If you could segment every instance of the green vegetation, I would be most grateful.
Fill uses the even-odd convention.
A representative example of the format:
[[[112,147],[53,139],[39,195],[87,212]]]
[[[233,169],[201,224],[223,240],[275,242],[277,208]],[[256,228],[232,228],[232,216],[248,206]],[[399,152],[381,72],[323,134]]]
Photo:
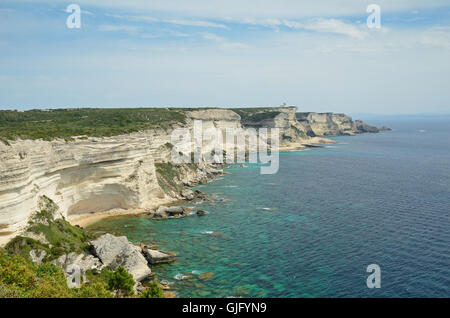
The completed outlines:
[[[309,115],[311,113],[309,112],[297,112],[296,115],[296,119],[299,121],[305,121]]]
[[[157,175],[158,182],[161,188],[167,193],[173,190],[180,191],[181,187],[175,180],[178,176],[178,170],[175,165],[169,162],[170,163],[155,163]]]
[[[141,298],[164,298],[163,292],[162,288],[159,285],[158,281],[155,279],[154,281],[150,283],[149,288],[141,294]]]
[[[79,109],[32,110],[23,112],[19,111],[8,111],[4,110],[0,111],[0,141],[7,145],[10,144],[6,141],[18,138],[27,139],[39,139],[50,140],[56,138],[63,138],[67,141],[73,140],[72,136],[92,136],[96,137],[117,135],[130,133],[152,128],[163,127],[168,127],[176,123],[185,123],[185,117],[184,113],[175,109],[159,108],[145,108],[109,109],[81,108]]]
[[[241,116],[242,123],[243,122],[258,122],[274,118],[282,112],[277,111],[272,108],[238,108],[236,109],[230,109],[232,110]]]
[[[177,182],[182,175],[187,171],[192,170],[190,171],[194,171],[197,169],[197,165],[193,163],[174,164],[170,162],[166,163],[155,163],[156,170],[157,174],[157,179],[160,186],[164,192],[169,193],[173,191],[178,192],[182,190],[182,185]],[[191,156],[192,158],[193,154],[192,152]]]
[[[167,149],[172,150],[174,146],[172,143],[167,142],[167,143],[164,144],[164,145]]]
[[[107,284],[100,281],[85,283],[79,288],[68,288],[63,270],[54,264],[48,263],[37,265],[19,255],[12,254],[0,248],[0,298],[75,298],[98,298],[113,297],[113,294],[107,290]]]
[[[130,296],[134,294],[134,288],[135,282],[132,275],[127,272],[123,266],[119,266],[115,271],[109,274],[108,285],[109,289],[117,291],[119,295]]]
[[[44,261],[50,261],[55,259],[62,255],[72,252],[82,253],[89,250],[89,246],[88,242],[93,239],[93,236],[89,235],[81,228],[77,226],[73,226],[63,218],[54,220],[58,211],[58,207],[52,200],[45,196],[41,196],[39,202],[39,210],[32,217],[27,228],[27,232],[35,234],[37,236],[43,236],[48,243],[46,244],[32,238],[20,236],[15,237],[7,244],[6,249],[20,255],[26,259],[30,259],[29,254],[31,250],[36,249],[44,250],[46,254]]]
[[[89,270],[84,274],[85,279],[80,288],[69,288],[63,270],[52,262],[59,256],[73,252],[83,254],[91,248],[88,242],[94,238],[86,233],[83,229],[77,226],[73,226],[63,219],[54,219],[58,212],[58,206],[46,196],[41,196],[39,202],[39,209],[32,217],[26,230],[27,235],[32,234],[40,240],[22,236],[17,237],[8,243],[5,249],[0,249],[0,297],[51,298],[97,298],[120,297],[135,297],[134,292],[135,281],[122,265],[114,271],[105,268],[100,271],[96,270]],[[151,284],[149,290],[145,292],[145,297],[153,298],[162,296],[162,290],[158,284],[154,285]],[[33,263],[30,256],[30,250],[40,250],[46,253],[40,265]]]

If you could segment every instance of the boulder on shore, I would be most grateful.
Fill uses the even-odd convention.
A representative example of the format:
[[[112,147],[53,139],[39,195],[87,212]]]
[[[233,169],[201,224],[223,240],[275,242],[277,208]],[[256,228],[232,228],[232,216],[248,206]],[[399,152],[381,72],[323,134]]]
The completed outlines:
[[[195,192],[189,189],[185,189],[181,191],[181,196],[187,200],[191,200],[195,199],[196,195],[195,197]]]
[[[180,206],[173,206],[169,207],[165,206],[161,206],[155,211],[154,215],[158,217],[165,218],[170,216],[174,216],[185,215],[189,214],[190,209],[186,207]]]
[[[147,260],[150,264],[169,263],[175,261],[175,256],[173,255],[167,254],[160,251],[151,249],[147,247],[143,247],[142,250],[143,254]]]
[[[132,275],[135,281],[140,281],[146,278],[151,274],[151,270],[148,266],[147,261],[141,252],[141,248],[131,243],[125,236],[117,237],[110,234],[105,234],[91,242],[94,253],[101,261],[105,266],[113,270],[114,270],[120,266],[124,266],[127,271]]]

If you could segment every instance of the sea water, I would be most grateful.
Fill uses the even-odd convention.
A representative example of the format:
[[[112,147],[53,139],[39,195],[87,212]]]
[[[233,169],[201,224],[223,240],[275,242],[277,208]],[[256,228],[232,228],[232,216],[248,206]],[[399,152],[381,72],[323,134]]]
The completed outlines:
[[[249,164],[247,168],[236,166],[227,169],[231,174],[197,188],[215,197],[216,201],[185,205],[207,211],[208,215],[158,221],[142,217],[121,217],[102,220],[90,226],[89,231],[126,235],[132,241],[157,245],[160,249],[174,252],[180,256],[174,264],[151,266],[158,279],[170,282],[179,297],[450,297],[450,117],[393,117],[377,119],[379,123],[391,126],[394,131],[348,137],[336,137],[337,144],[301,151],[280,153],[280,171],[273,175],[261,175],[257,164]],[[381,288],[369,289],[365,283],[369,274],[366,270],[369,264],[377,264],[381,270]]]

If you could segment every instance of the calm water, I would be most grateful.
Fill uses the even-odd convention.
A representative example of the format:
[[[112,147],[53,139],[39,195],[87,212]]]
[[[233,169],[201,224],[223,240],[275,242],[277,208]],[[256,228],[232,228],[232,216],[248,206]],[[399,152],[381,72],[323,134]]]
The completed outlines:
[[[179,297],[222,297],[233,296],[262,297],[450,297],[450,117],[420,119],[414,118],[390,118],[378,119],[380,124],[390,125],[395,131],[385,133],[335,138],[339,144],[301,152],[281,153],[280,171],[275,175],[260,175],[257,165],[249,165],[247,169],[235,168],[228,169],[232,174],[198,188],[210,194],[216,194],[227,202],[202,203],[197,206],[209,212],[207,216],[157,221],[141,217],[128,217],[103,220],[90,227],[93,231],[107,231],[128,236],[130,240],[155,244],[165,250],[173,251],[180,255],[176,263],[152,268],[160,279],[173,282]],[[378,264],[382,270],[381,289],[367,289],[366,284],[366,266],[373,263]],[[199,280],[198,273],[213,272],[215,277],[207,281]],[[186,280],[177,280],[179,273],[193,277]]]

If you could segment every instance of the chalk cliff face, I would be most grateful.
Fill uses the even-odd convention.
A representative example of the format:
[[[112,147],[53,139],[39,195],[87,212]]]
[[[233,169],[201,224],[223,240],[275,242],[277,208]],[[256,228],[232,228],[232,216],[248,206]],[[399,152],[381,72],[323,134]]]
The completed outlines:
[[[309,136],[308,136],[306,127],[299,123],[296,118],[297,107],[280,107],[278,108],[270,108],[252,109],[248,110],[244,109],[235,110],[240,113],[242,118],[241,122],[244,127],[263,128],[278,128],[280,133],[280,150],[289,150],[305,148],[304,144],[308,144],[325,140],[314,140]]]
[[[19,141],[11,142],[11,146],[0,145],[1,162],[0,167],[0,243],[4,243],[15,233],[25,226],[31,213],[37,210],[37,201],[40,196],[46,195],[59,205],[65,217],[77,214],[103,211],[114,208],[134,208],[146,205],[154,197],[162,197],[156,181],[153,155],[148,141],[151,136],[147,134],[134,134],[127,136],[119,136],[112,138],[91,138],[68,143],[58,140],[49,142],[45,141]]]
[[[310,112],[308,113],[297,113],[296,117],[299,122],[305,129],[309,136],[327,136],[350,135],[354,135],[367,132],[376,133],[383,130],[388,130],[387,126],[379,128],[372,126],[358,120],[354,121],[351,117],[344,114],[326,113],[318,113]]]
[[[62,140],[45,141],[41,140],[18,140],[0,144],[0,245],[4,245],[25,227],[31,214],[36,211],[39,197],[44,195],[52,199],[60,208],[62,215],[70,220],[80,215],[105,211],[113,209],[126,209],[144,210],[159,204],[170,202],[180,198],[163,190],[158,182],[155,167],[156,162],[169,162],[171,158],[171,133],[176,127],[172,129],[158,129],[125,135],[98,138],[88,137],[76,138],[69,142]],[[223,110],[197,111],[190,112],[185,128],[192,130],[193,119],[202,119],[203,129],[210,127],[227,128],[241,128],[239,115],[231,111]],[[202,160],[195,171],[187,169],[180,170],[179,182],[187,182],[205,177],[211,167]],[[204,152],[211,151],[206,143]],[[189,142],[185,147],[190,148]]]
[[[295,106],[251,111],[219,109],[186,110],[186,125],[163,129],[155,129],[124,135],[97,138],[91,137],[75,137],[73,141],[67,142],[59,139],[51,141],[35,140],[19,140],[11,141],[7,144],[0,142],[0,245],[3,245],[25,228],[31,214],[36,211],[39,197],[44,195],[53,200],[60,208],[61,215],[71,220],[81,215],[117,209],[142,211],[180,198],[178,194],[166,191],[158,181],[156,164],[171,162],[173,147],[171,136],[175,128],[186,128],[192,131],[194,126],[194,120],[202,120],[202,130],[214,127],[224,130],[232,128],[242,133],[245,128],[280,128],[280,149],[303,149],[305,144],[324,141],[311,138],[317,135],[351,134],[355,131],[371,130],[361,122],[354,123],[348,116],[310,113],[298,121]],[[193,169],[180,169],[180,174],[177,178],[181,183],[188,184],[192,181],[204,180],[213,168],[203,160]],[[193,148],[193,140],[185,142],[178,151],[188,154]],[[214,147],[213,143],[206,140],[203,144],[203,155],[209,154]]]

